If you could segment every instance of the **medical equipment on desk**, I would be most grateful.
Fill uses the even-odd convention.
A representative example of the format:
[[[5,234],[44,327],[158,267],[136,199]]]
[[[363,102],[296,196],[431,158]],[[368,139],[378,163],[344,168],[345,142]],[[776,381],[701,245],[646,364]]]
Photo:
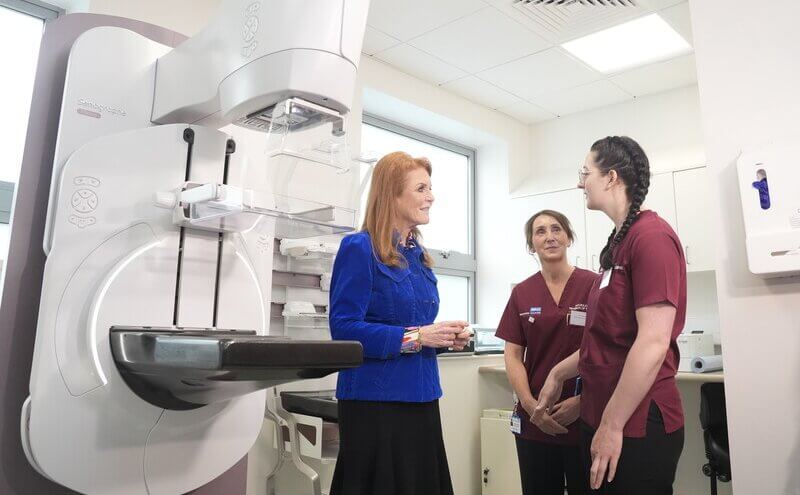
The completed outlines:
[[[791,141],[773,142],[741,154],[737,160],[738,182],[744,221],[748,266],[751,273],[767,277],[780,277],[800,274],[800,185],[800,169],[794,164],[800,151],[800,145],[795,138]]]
[[[472,326],[474,333],[473,337],[475,354],[479,355],[484,354],[503,354],[505,346],[505,341],[495,336],[496,328],[490,327]]]
[[[362,363],[361,345],[357,342],[303,341],[269,334],[273,240],[325,236],[354,230],[360,181],[347,156],[344,115],[350,110],[369,1],[223,0],[216,18],[200,33],[172,50],[128,29],[104,26],[85,31],[70,47],[60,111],[44,240],[45,261],[29,396],[22,409],[21,439],[28,461],[44,477],[81,493],[118,495],[185,493],[205,484],[232,467],[248,452],[262,428],[267,388],[301,379],[322,377]],[[331,187],[314,187],[313,178]]]
[[[693,332],[689,333],[682,333],[678,335],[677,340],[680,356],[680,361],[678,371],[687,372],[692,371],[692,362],[694,358],[701,356],[713,356],[715,352],[713,335],[710,333]]]

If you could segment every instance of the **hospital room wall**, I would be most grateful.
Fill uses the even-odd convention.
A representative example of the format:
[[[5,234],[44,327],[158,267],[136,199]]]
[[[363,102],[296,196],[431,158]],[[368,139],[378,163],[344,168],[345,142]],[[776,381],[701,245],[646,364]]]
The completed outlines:
[[[794,0],[772,0],[767,8],[760,3],[719,0],[690,0],[697,61],[700,99],[715,208],[709,226],[717,240],[716,257],[718,268],[716,272],[724,354],[734,493],[800,494],[800,421],[800,396],[796,393],[800,369],[800,278],[764,280],[751,274],[747,267],[744,230],[736,174],[736,159],[742,150],[773,140],[790,139],[796,142],[800,133],[800,93],[800,67],[796,62],[800,36],[795,23],[800,16],[800,5]],[[787,161],[785,166],[797,168],[797,164]]]
[[[682,169],[704,165],[706,160],[704,149],[698,90],[696,84],[655,94],[640,96],[627,102],[565,116],[550,120],[531,126],[530,130],[531,162],[525,171],[511,174],[521,179],[510,186],[515,196],[576,187],[576,170],[582,165],[587,152],[594,141],[608,135],[627,135],[638,141],[647,153],[653,173]]]
[[[607,135],[628,135],[639,141],[648,155],[653,173],[661,173],[706,165],[698,89],[696,84],[651,95],[641,96],[632,101],[569,115],[530,126],[529,131],[530,160],[522,164],[512,162],[509,169],[511,197],[520,197],[576,188],[576,172],[582,165],[587,152],[594,141]],[[701,329],[715,334],[715,342],[720,343],[714,272],[691,272],[689,279],[687,329]],[[503,307],[492,307],[485,314],[488,322],[496,321]],[[508,272],[506,285],[517,281]],[[563,206],[555,203],[547,206],[557,210]],[[521,226],[513,225],[510,232],[518,232]],[[578,237],[587,237],[585,232],[577,232]],[[531,271],[537,266],[532,261]],[[570,211],[569,205],[564,205],[565,210]]]

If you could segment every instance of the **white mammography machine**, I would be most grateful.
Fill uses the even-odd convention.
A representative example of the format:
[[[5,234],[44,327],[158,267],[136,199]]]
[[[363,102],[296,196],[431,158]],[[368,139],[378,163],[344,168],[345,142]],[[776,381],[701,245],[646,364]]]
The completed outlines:
[[[265,410],[265,388],[299,379],[320,377],[361,363],[361,347],[357,342],[300,341],[268,336],[273,240],[344,233],[354,228],[359,174],[349,172],[343,140],[344,116],[351,107],[369,0],[223,0],[218,15],[203,32],[172,49],[123,28],[101,27],[84,32],[71,48],[59,121],[44,247],[47,257],[41,295],[29,395],[22,412],[22,440],[29,462],[44,476],[75,491],[93,494],[183,494],[216,478],[245,455],[259,435]],[[305,179],[315,175],[326,187],[322,190]]]

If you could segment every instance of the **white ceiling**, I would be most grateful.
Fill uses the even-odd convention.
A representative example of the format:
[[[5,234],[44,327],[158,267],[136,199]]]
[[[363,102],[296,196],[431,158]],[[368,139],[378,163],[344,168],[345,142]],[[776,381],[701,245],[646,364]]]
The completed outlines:
[[[402,71],[529,124],[573,113],[632,100],[636,97],[690,85],[696,83],[694,55],[690,54],[611,75],[600,73],[570,55],[559,46],[562,42],[656,11],[691,44],[692,38],[687,0],[636,0],[638,7],[589,7],[555,12],[562,23],[554,27],[547,18],[548,12],[533,11],[530,5],[524,8],[514,0],[372,0],[362,52]]]

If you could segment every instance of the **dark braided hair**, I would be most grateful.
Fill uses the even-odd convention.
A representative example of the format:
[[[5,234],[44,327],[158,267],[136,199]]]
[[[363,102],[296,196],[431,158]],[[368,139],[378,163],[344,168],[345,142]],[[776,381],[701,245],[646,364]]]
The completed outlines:
[[[618,232],[613,229],[600,255],[600,265],[605,270],[611,269],[614,264],[613,254],[614,248],[622,242],[633,223],[637,220],[640,210],[648,191],[650,183],[650,172],[648,158],[639,144],[631,138],[623,136],[611,136],[595,141],[590,150],[595,153],[595,163],[604,175],[614,169],[626,187],[626,194],[631,203],[626,217]]]

